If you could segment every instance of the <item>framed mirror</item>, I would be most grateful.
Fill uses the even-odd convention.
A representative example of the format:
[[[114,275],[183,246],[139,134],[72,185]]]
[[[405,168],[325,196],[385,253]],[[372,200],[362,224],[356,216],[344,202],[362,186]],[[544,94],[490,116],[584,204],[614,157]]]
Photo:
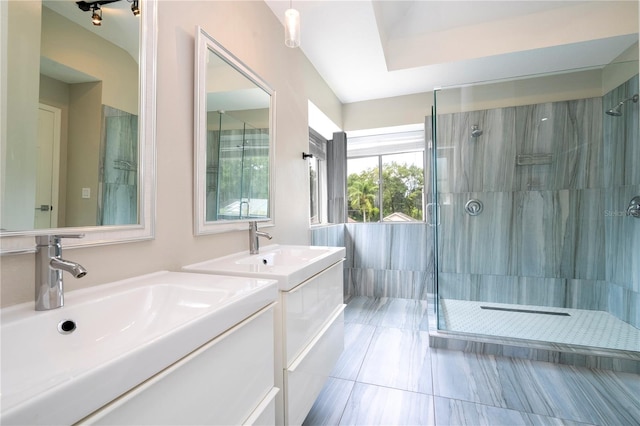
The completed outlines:
[[[34,250],[34,235],[47,234],[84,233],[86,238],[64,242],[66,246],[81,246],[150,239],[154,237],[155,161],[156,0],[105,0],[81,2],[66,0],[19,1],[12,0],[1,4],[3,21],[1,58],[2,82],[2,171],[0,233],[3,253]],[[95,5],[99,5],[100,25],[92,24],[92,15],[96,15]]]
[[[273,223],[272,204],[274,189],[274,176],[275,93],[262,79],[203,30],[198,27],[196,41],[195,86],[195,181],[194,231],[196,235],[216,233],[247,229],[247,221],[259,221]]]

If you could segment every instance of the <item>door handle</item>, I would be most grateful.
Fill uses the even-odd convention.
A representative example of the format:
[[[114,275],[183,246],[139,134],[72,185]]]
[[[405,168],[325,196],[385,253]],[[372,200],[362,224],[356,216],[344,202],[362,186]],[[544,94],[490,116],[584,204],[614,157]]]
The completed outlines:
[[[51,211],[53,210],[53,206],[47,205],[40,205],[40,206],[35,208],[35,210],[42,211],[42,212]]]
[[[428,225],[432,227],[441,225],[440,224],[440,204],[432,203],[428,203],[427,206],[427,211]],[[437,211],[437,221],[438,223],[436,225],[434,218],[434,206],[436,207]]]

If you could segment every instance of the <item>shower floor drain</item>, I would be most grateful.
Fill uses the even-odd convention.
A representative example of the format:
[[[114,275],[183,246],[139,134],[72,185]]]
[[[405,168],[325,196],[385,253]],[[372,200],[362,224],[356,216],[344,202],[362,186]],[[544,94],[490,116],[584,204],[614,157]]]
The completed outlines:
[[[565,312],[556,312],[548,311],[534,310],[522,309],[508,308],[504,308],[489,306],[480,306],[481,309],[501,311],[512,312],[526,313],[537,314],[551,315],[562,316],[570,316],[570,314]]]

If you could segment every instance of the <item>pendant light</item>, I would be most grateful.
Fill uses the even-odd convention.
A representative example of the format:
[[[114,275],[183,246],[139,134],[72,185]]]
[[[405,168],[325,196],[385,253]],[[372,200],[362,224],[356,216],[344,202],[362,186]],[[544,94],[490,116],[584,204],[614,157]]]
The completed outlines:
[[[290,1],[290,8],[285,11],[285,45],[291,48],[295,48],[300,46],[300,15],[297,10],[292,8],[292,1]]]

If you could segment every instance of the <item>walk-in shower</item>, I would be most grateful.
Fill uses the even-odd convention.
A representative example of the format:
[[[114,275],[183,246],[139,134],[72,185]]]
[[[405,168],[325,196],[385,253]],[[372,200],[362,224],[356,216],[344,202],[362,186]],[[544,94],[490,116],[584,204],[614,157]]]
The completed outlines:
[[[433,227],[434,276],[439,337],[445,335],[477,342],[523,342],[524,348],[567,348],[567,354],[580,347],[583,355],[594,350],[628,354],[633,352],[640,362],[640,264],[637,260],[637,242],[640,238],[640,222],[628,213],[629,200],[640,194],[640,135],[638,95],[628,96],[639,91],[636,61],[634,71],[621,81],[603,88],[604,96],[575,96],[560,100],[550,89],[549,100],[530,104],[511,93],[505,93],[503,104],[485,110],[480,98],[471,100],[473,93],[488,93],[490,88],[474,91],[466,87],[436,90],[434,119],[426,119],[425,132],[431,140],[431,159],[426,176],[431,176],[432,204],[430,223]],[[484,128],[482,143],[468,144],[469,126],[473,132]],[[438,100],[449,110],[438,112]],[[452,107],[462,99],[470,103]],[[603,112],[620,118],[610,120]]]
[[[634,103],[637,103],[639,99],[639,96],[640,95],[636,94],[632,96],[619,102],[616,106],[611,108],[606,111],[606,114],[612,116],[622,116],[623,114],[622,108],[626,102],[631,101]]]

